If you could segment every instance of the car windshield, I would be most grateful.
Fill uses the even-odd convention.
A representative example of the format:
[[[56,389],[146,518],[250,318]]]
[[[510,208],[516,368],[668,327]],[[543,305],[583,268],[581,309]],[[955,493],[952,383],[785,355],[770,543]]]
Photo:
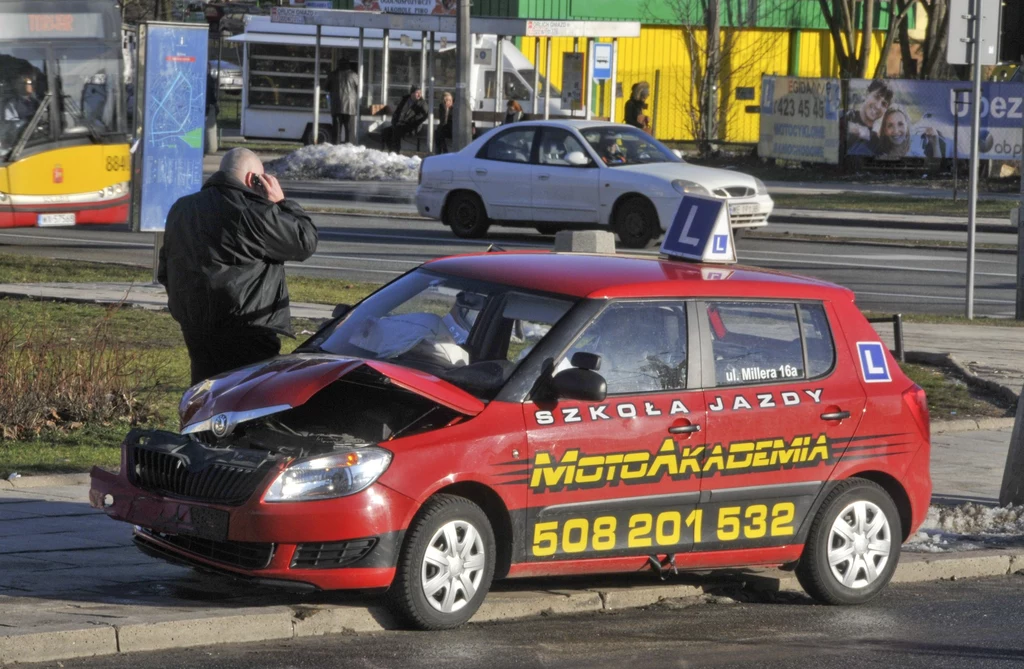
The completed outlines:
[[[535,346],[575,303],[571,298],[540,294],[508,286],[442,275],[421,269],[410,273],[370,296],[337,322],[332,322],[300,347],[299,351],[322,351],[339,355],[384,361],[418,369],[438,376],[482,399],[491,399]]]
[[[628,165],[673,162],[683,162],[676,154],[646,133],[638,129],[619,125],[609,125],[581,129],[581,133],[605,164],[614,167]]]

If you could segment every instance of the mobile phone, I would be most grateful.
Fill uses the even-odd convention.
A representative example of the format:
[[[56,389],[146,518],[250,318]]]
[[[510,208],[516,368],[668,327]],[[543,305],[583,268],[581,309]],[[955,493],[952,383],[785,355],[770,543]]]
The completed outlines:
[[[265,192],[266,190],[265,186],[259,175],[253,174],[252,180],[253,188],[261,191]]]

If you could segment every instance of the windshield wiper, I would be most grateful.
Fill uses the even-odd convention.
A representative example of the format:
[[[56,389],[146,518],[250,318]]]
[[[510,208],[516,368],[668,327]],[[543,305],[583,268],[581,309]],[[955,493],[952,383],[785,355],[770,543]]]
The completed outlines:
[[[43,115],[48,109],[52,99],[51,93],[47,92],[44,96],[38,108],[30,120],[23,129],[22,133],[9,154],[9,161],[13,162],[19,159],[25,148],[32,134],[34,134]]]

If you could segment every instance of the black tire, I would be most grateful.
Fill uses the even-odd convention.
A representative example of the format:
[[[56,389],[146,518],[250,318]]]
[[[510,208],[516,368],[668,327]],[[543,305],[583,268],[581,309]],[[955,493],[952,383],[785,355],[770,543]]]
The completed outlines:
[[[387,594],[388,607],[401,621],[415,629],[434,630],[454,628],[468,621],[480,606],[490,588],[495,568],[496,545],[492,528],[484,512],[473,502],[458,496],[439,494],[428,500],[414,518],[406,535],[399,557],[395,578]],[[451,526],[460,541],[468,538],[470,527],[476,532],[476,537],[462,553],[454,552],[460,560],[454,567],[465,574],[476,590],[466,598],[465,578],[460,580],[453,589],[450,581],[458,578],[460,573],[452,574],[453,566],[450,562],[442,569],[426,559],[428,548],[448,552],[446,526]],[[425,582],[430,582],[432,571],[442,584],[429,596],[426,591]],[[477,561],[461,560],[467,557],[481,556],[483,564],[474,569],[462,570],[465,563],[477,565]],[[450,611],[442,611],[451,591],[455,593]]]
[[[746,236],[747,232],[748,232],[749,228],[733,228],[732,231],[733,239],[738,240]]]
[[[543,235],[555,235],[561,228],[554,224],[538,224],[535,228],[537,232]]]
[[[826,497],[812,523],[803,554],[796,569],[796,574],[801,585],[810,596],[823,603],[835,605],[852,605],[866,603],[872,599],[888,584],[898,564],[902,539],[902,528],[897,508],[885,490],[871,481],[853,478],[842,481]],[[835,525],[842,524],[849,529],[850,521],[867,525],[866,532],[851,532],[857,541],[846,539],[842,532],[834,532]],[[885,535],[889,544],[887,553],[873,552],[870,547]],[[833,568],[829,557],[841,557],[849,546],[850,557]],[[882,526],[874,533],[870,532],[880,512]],[[861,503],[864,511],[858,520],[857,503]],[[875,577],[871,578],[870,567],[874,567]],[[850,585],[844,584],[843,578],[849,579]],[[874,535],[876,542],[870,540]]]
[[[321,125],[317,137],[317,144],[334,144],[333,131],[331,126]],[[312,125],[310,122],[307,126],[302,136],[301,141],[304,146],[308,146],[312,144]]]
[[[490,222],[487,216],[484,204],[475,193],[460,192],[451,196],[444,210],[444,223],[449,226],[457,237],[471,239],[478,239],[485,236],[490,226]]]
[[[612,226],[613,231],[618,235],[621,245],[626,248],[633,249],[642,249],[659,236],[661,232],[656,211],[649,201],[641,197],[633,197],[621,203],[616,209]]]

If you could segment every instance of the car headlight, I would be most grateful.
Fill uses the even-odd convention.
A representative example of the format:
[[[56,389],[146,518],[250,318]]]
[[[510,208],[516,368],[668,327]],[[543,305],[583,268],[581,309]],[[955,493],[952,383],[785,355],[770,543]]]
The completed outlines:
[[[754,178],[756,190],[756,194],[760,195],[767,194],[767,188],[763,181],[756,177]]]
[[[672,183],[673,188],[682,195],[710,195],[709,191],[703,186],[695,182],[686,180],[674,180]]]
[[[306,501],[336,498],[355,494],[367,488],[381,476],[390,464],[393,455],[388,451],[378,447],[364,447],[334,453],[294,463],[282,472],[269,488],[264,498],[266,502]]]

